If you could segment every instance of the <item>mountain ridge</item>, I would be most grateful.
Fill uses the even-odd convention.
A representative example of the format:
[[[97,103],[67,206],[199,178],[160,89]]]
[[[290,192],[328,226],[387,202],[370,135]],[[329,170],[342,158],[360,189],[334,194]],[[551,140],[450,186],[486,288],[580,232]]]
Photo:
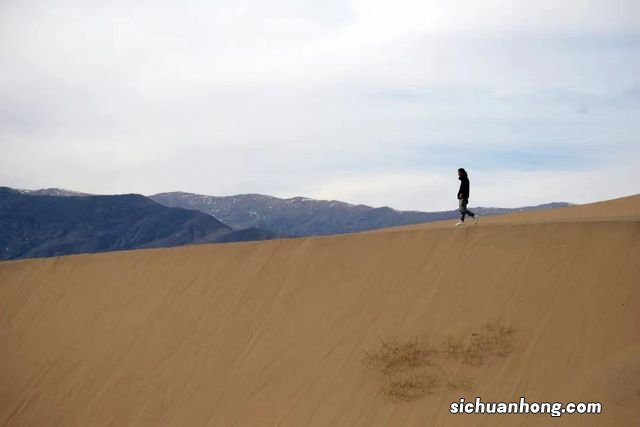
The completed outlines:
[[[339,234],[457,218],[457,210],[427,212],[398,210],[387,206],[373,207],[362,204],[352,204],[335,200],[324,200],[312,199],[300,196],[289,198],[279,198],[272,196],[251,193],[228,196],[212,196],[178,191],[174,192],[160,193],[149,196],[152,200],[167,206],[194,209],[209,214],[234,227],[259,227],[269,229],[277,233],[300,236]],[[554,202],[547,204],[517,208],[472,208],[481,215],[492,215],[543,209],[567,207],[570,203],[562,202]]]
[[[65,196],[32,194],[0,186],[0,259],[9,259],[56,256],[77,253],[99,252],[154,247],[178,246],[187,244],[208,243],[271,238],[276,237],[272,232],[255,228],[244,230],[235,230],[210,215],[187,209],[166,207],[144,196],[135,194],[70,197]]]

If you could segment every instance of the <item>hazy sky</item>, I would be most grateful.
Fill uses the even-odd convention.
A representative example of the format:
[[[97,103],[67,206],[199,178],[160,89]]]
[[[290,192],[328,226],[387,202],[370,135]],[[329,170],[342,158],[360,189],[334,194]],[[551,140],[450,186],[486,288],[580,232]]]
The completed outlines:
[[[456,208],[457,167],[466,167],[472,182],[471,205],[508,207],[556,201],[585,202],[640,192],[637,170],[640,153],[640,0],[417,0],[134,1],[1,0],[0,15],[0,185],[31,189],[54,186],[102,194],[135,192],[145,194],[178,190],[215,195],[258,193],[287,197],[298,195],[405,209],[434,210]]]

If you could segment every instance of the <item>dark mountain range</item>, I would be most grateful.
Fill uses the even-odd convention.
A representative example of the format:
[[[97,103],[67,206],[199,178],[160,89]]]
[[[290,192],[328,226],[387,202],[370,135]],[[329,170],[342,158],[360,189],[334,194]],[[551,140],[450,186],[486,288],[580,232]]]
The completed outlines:
[[[97,252],[141,248],[177,246],[192,243],[223,242],[274,238],[275,234],[268,231],[254,228],[246,230],[235,230],[211,216],[197,211],[163,206],[141,195],[86,196],[66,197],[32,194],[0,186],[0,259],[53,256],[78,253]]]
[[[285,199],[256,194],[217,197],[178,192],[157,194],[148,198],[136,194],[105,196],[97,196],[55,188],[36,190],[17,190],[0,187],[0,259],[10,259],[141,248],[173,246],[198,243],[261,240],[283,237],[348,233],[387,227],[457,218],[456,210],[435,212],[400,211],[387,207],[378,208],[335,201],[316,200],[300,197]],[[482,215],[501,214],[539,209],[566,207],[568,203],[551,203],[543,205],[513,209],[499,208],[472,208]]]
[[[354,205],[338,201],[318,200],[300,197],[285,199],[256,194],[219,197],[180,192],[170,192],[153,195],[149,197],[162,205],[198,210],[211,215],[235,228],[243,228],[256,227],[271,230],[276,233],[299,236],[336,234],[361,231],[395,226],[457,218],[457,210],[434,212],[400,211],[387,207],[376,208],[364,205]],[[569,206],[569,203],[552,203],[541,205],[514,209],[500,208],[472,208],[481,215],[489,215]]]

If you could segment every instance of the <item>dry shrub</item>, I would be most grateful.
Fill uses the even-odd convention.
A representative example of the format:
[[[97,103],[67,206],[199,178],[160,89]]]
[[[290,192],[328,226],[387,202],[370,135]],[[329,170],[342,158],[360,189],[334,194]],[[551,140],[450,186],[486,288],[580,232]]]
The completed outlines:
[[[449,374],[443,373],[444,378],[445,376],[447,387],[451,390],[460,390],[469,391],[473,388],[473,383],[472,379],[463,374]]]
[[[426,372],[393,375],[386,378],[382,386],[382,390],[385,395],[393,400],[410,401],[420,398],[433,391],[438,384],[437,377]]]
[[[365,352],[363,362],[377,371],[381,377],[381,391],[388,398],[398,401],[409,401],[420,398],[432,392],[444,382],[448,389],[469,391],[472,387],[472,379],[460,372],[464,365],[479,366],[490,356],[505,356],[513,351],[513,339],[514,329],[501,320],[487,322],[479,331],[457,338],[450,335],[445,339],[443,351],[439,352],[417,337],[402,341],[395,339],[388,341],[380,340],[380,346]],[[442,367],[452,365],[456,367],[457,374],[447,374]]]
[[[447,355],[451,357],[456,358],[462,354],[464,350],[464,347],[462,343],[462,340],[453,338],[450,334],[445,341],[445,351]]]
[[[424,369],[432,364],[432,357],[438,353],[416,337],[403,342],[396,339],[388,342],[381,340],[378,348],[365,352],[364,363],[378,370],[382,377],[382,384],[381,389],[384,395],[393,400],[410,401],[419,398],[432,391],[437,384],[437,378]]]
[[[482,364],[488,356],[492,355],[501,356],[505,356],[513,351],[512,336],[516,330],[501,320],[488,322],[479,332],[472,332],[470,336],[457,340],[451,337],[446,338],[444,345],[446,352],[450,357],[455,358],[461,357],[463,363],[474,366],[478,366]]]
[[[376,365],[384,373],[389,374],[409,368],[428,366],[432,363],[430,357],[437,352],[424,344],[416,337],[405,342],[401,342],[395,339],[391,341],[387,342],[380,339],[381,345],[378,349],[366,352],[364,360],[368,365]]]

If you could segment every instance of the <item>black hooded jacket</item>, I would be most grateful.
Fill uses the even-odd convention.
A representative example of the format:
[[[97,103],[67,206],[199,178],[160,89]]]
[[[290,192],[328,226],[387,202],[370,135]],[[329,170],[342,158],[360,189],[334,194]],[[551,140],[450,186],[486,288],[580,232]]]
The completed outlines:
[[[457,197],[459,199],[467,199],[469,198],[470,190],[470,185],[468,177],[466,173],[463,174],[463,175],[458,178],[461,182]]]

